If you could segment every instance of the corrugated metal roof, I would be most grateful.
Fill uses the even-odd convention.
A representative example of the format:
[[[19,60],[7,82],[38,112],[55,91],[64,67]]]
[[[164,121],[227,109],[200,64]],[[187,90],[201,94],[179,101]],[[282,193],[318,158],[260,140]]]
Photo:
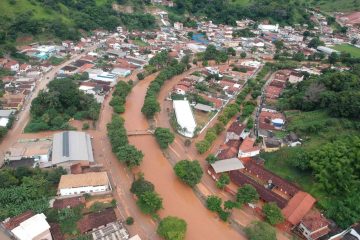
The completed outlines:
[[[236,158],[230,158],[232,159],[221,160],[217,161],[211,165],[216,173],[228,172],[230,171],[242,169],[244,168],[244,166],[240,160]]]
[[[54,134],[53,138],[52,161],[53,164],[57,164],[69,161],[85,161],[94,162],[94,159],[92,149],[91,138],[87,133],[83,132],[69,131],[65,131],[67,132],[62,132]]]

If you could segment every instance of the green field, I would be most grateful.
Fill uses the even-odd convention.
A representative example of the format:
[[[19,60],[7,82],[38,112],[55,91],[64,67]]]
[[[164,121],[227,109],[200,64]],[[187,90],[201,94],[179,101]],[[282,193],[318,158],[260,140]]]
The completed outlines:
[[[337,45],[332,48],[341,52],[343,52],[350,53],[352,57],[354,57],[359,58],[360,56],[360,48],[358,48],[354,46],[347,44],[340,44],[342,45]]]

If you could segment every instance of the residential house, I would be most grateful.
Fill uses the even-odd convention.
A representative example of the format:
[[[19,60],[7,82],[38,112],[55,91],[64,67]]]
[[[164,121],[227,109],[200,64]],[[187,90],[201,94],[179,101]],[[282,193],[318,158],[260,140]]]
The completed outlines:
[[[60,180],[58,188],[58,194],[61,196],[68,196],[81,195],[86,193],[90,194],[99,193],[105,193],[111,190],[111,186],[106,172],[88,172],[90,173],[79,174],[75,174],[63,175]]]
[[[254,146],[256,140],[247,136],[243,141],[240,146],[238,154],[238,157],[241,158],[253,157],[259,154],[260,152],[260,147],[256,146]]]
[[[226,142],[230,140],[240,140],[240,138],[243,133],[245,129],[245,125],[243,125],[237,121],[234,121],[227,130],[226,137]]]
[[[21,64],[19,69],[21,73],[29,71],[31,69],[31,65],[27,64],[23,63],[25,64]]]
[[[109,239],[109,240],[113,239],[124,240],[128,240],[130,235],[122,223],[115,221],[102,226],[98,228],[91,233],[91,235],[93,238],[93,240],[102,240]]]
[[[303,81],[304,77],[304,75],[296,72],[292,72],[289,77],[289,81],[292,85],[293,84]]]
[[[21,240],[53,240],[50,230],[50,226],[46,220],[46,216],[43,213],[35,215],[32,211],[28,211],[15,217],[5,220],[2,224],[7,231],[16,239]]]
[[[360,223],[357,223],[343,231],[334,235],[329,238],[329,240],[359,240],[360,238]]]
[[[9,60],[4,66],[5,69],[15,72],[18,72],[20,67],[19,63],[18,62],[13,60]]]
[[[324,236],[330,232],[329,223],[329,222],[318,210],[314,209],[313,209],[307,213],[303,218],[300,223],[297,229],[307,240],[314,240],[318,239],[323,236]]]
[[[105,226],[110,223],[118,221],[117,220],[117,218],[113,208],[109,208],[99,212],[91,213],[86,215],[76,223],[79,230],[82,234],[89,232],[94,229],[96,229],[102,226]]]

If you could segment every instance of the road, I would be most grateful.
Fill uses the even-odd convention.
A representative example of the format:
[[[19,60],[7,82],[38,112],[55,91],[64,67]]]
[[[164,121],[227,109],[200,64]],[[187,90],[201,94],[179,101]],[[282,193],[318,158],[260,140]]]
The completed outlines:
[[[37,97],[40,90],[45,89],[47,84],[52,80],[53,80],[57,72],[63,67],[70,64],[70,63],[79,59],[85,55],[89,52],[95,50],[97,47],[97,45],[93,45],[88,48],[82,53],[74,55],[67,61],[55,67],[51,70],[43,75],[38,81],[34,91],[33,91],[23,107],[23,110],[19,112],[18,117],[18,121],[15,121],[13,128],[9,130],[8,134],[6,136],[3,140],[0,145],[0,167],[3,163],[5,154],[8,149],[15,143],[20,139],[23,134],[23,130],[26,125],[30,119],[30,109],[32,100]]]

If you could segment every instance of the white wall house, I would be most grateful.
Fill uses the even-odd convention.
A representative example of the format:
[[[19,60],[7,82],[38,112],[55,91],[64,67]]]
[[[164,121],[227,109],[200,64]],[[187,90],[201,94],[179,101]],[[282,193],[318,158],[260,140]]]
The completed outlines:
[[[106,192],[111,190],[111,186],[106,172],[88,172],[90,173],[64,175],[61,177],[60,182],[58,188],[58,195],[63,196],[70,196],[88,193],[88,194]]]
[[[251,137],[246,137],[241,144],[239,150],[238,157],[241,158],[252,157],[257,155],[260,153],[260,149],[258,146],[254,146],[255,142],[255,139],[249,138]]]
[[[50,231],[50,226],[46,220],[46,216],[42,213],[33,216],[30,218],[20,223],[17,227],[10,231],[15,235],[16,239],[23,240],[51,240],[53,239]]]

